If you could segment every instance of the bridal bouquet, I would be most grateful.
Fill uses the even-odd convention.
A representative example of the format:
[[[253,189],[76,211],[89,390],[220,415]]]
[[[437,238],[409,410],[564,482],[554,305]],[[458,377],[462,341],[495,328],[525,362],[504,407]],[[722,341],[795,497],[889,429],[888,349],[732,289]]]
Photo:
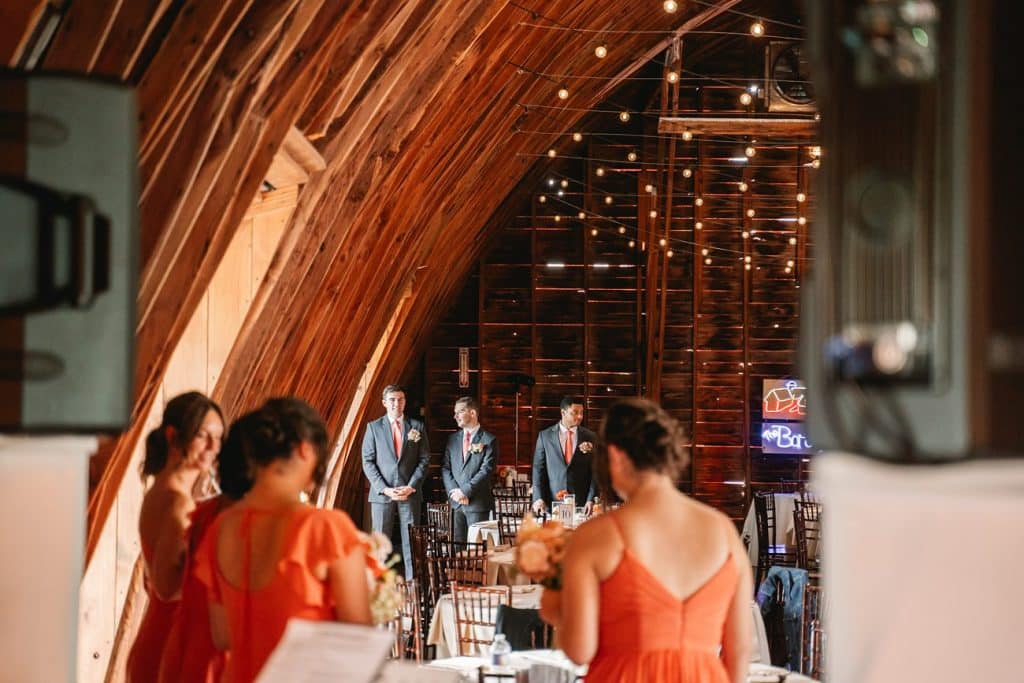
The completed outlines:
[[[394,621],[402,605],[402,596],[400,591],[398,574],[393,567],[399,560],[398,556],[392,553],[392,544],[386,536],[377,532],[370,534],[361,533],[360,537],[366,549],[367,563],[367,575],[370,592],[370,607],[374,623],[379,625]]]
[[[538,522],[531,513],[527,512],[521,523],[517,534],[515,563],[518,571],[526,575],[533,581],[541,583],[545,588],[560,590],[562,582],[562,561],[564,556],[567,533],[564,527],[558,520],[548,520],[542,524]]]

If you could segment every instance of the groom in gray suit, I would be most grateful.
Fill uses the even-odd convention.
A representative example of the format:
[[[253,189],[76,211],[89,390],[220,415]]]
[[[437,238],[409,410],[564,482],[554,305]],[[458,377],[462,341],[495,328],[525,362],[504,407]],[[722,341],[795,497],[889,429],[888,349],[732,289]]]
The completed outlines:
[[[422,501],[420,489],[429,465],[430,453],[426,432],[421,421],[404,417],[406,400],[404,388],[398,385],[389,385],[384,389],[382,402],[387,412],[385,416],[367,424],[362,447],[363,470],[370,482],[369,501],[371,505],[372,529],[392,538],[396,521],[400,524],[401,550],[407,579],[413,578],[412,556],[408,525],[419,523]]]
[[[442,478],[451,503],[453,514],[453,540],[466,542],[469,525],[488,519],[494,507],[494,501],[491,487],[498,460],[498,445],[495,437],[480,427],[478,403],[471,396],[459,397],[454,406],[454,416],[459,430],[449,436],[442,463]]]
[[[575,495],[577,503],[585,500],[584,513],[590,515],[596,491],[596,483],[592,474],[593,449],[596,442],[596,433],[579,425],[583,417],[583,405],[578,399],[566,396],[560,403],[561,419],[558,423],[539,432],[533,462],[533,507],[536,513],[550,508],[560,490]]]

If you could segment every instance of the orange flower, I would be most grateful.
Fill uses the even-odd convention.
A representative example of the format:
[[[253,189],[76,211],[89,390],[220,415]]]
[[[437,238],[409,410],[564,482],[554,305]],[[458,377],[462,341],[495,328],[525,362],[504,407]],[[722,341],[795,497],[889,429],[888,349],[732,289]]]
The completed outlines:
[[[555,495],[555,499],[559,501],[561,501],[568,495],[568,491],[563,489],[564,490],[559,490]]]
[[[564,556],[567,533],[562,524],[554,520],[548,520],[543,525],[538,523],[531,513],[527,512],[518,531],[516,545],[516,568],[534,581],[538,581],[546,587],[558,590],[561,586],[562,562]]]

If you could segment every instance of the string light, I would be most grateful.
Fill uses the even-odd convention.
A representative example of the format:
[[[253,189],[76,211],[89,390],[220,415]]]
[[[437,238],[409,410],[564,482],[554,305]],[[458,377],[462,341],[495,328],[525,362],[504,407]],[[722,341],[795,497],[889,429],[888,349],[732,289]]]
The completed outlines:
[[[557,196],[560,197],[564,197],[564,190],[560,189],[557,192]]]
[[[821,147],[816,145],[809,148],[809,153],[812,158],[820,158],[821,154]]]
[[[806,196],[805,193],[801,192],[796,195],[796,200],[798,203],[802,203],[806,200]]]
[[[701,255],[704,256],[708,256],[709,254],[709,249],[705,248],[704,247],[701,251]]]
[[[545,195],[539,195],[538,200],[539,203],[546,203],[547,199]]]
[[[630,119],[630,114],[629,112],[624,110],[624,111],[620,112],[619,117],[620,121],[624,123],[628,122]]]
[[[762,37],[765,33],[765,26],[759,19],[751,25],[750,30],[751,35],[755,37]]]
[[[586,216],[585,212],[581,211],[578,214],[578,218],[581,219],[581,220],[586,218]]]
[[[702,230],[703,226],[703,225],[702,221],[696,221],[694,226],[696,230]]]
[[[631,162],[635,162],[637,159],[637,153],[634,151],[630,151],[627,155],[627,160]]]
[[[679,73],[673,70],[669,70],[666,75],[666,79],[669,83],[674,84],[679,81]]]
[[[790,274],[792,272],[792,268],[788,266],[784,269],[784,271],[786,274]]]
[[[649,213],[650,218],[655,219],[653,218],[657,218],[657,214],[658,215],[656,210],[651,210]]]
[[[748,264],[751,263],[751,256],[747,255],[748,256],[744,256],[744,262]]]
[[[579,132],[574,132],[572,136],[572,139],[576,142],[582,142],[583,138],[583,134]]]
[[[635,241],[633,240],[629,240],[628,245],[630,248],[634,248],[635,246]]]
[[[597,237],[596,236],[598,235],[598,231],[596,228],[592,228],[590,232],[591,236]]]
[[[663,4],[663,8],[666,13],[675,13],[678,9],[678,2],[675,0],[664,0]]]
[[[682,173],[685,178],[689,178],[691,177],[693,173],[692,169],[688,168],[685,168]]]
[[[682,132],[681,136],[684,141],[691,141],[693,137],[693,133],[689,130],[687,129]]]
[[[787,260],[786,265],[788,266],[786,267],[792,268],[794,265],[794,261],[792,260]]]
[[[797,239],[796,237],[790,237],[789,240],[789,244],[794,246],[796,245],[798,240]]]
[[[660,240],[659,238],[659,246],[664,247],[666,246],[667,242],[665,238],[661,238]]]
[[[547,180],[547,184],[552,187],[556,184],[556,182],[554,178],[548,178]]]
[[[569,95],[569,90],[563,86],[557,91],[557,95],[559,99],[564,100],[568,99]]]
[[[605,175],[605,170],[604,168],[600,166],[596,168],[595,173],[597,176],[602,177]]]
[[[597,58],[602,59],[606,57],[608,53],[607,47],[602,44],[595,47],[594,53]]]
[[[612,196],[608,195],[604,197],[604,201],[606,205],[610,205],[614,202]]]
[[[805,225],[807,220],[805,216],[802,216],[798,217],[797,222],[800,225]]]
[[[746,263],[744,266],[747,271],[751,270],[752,267],[750,263]]]
[[[706,265],[711,265],[712,261],[713,260],[709,257],[704,259],[706,260],[704,261]]]
[[[694,201],[695,205],[697,206],[701,206],[704,204],[704,200],[700,197],[697,197]]]
[[[652,194],[655,192],[655,188],[653,184],[646,184],[644,189],[648,194]]]
[[[560,182],[560,186],[563,188],[568,188],[569,184],[568,180],[563,178]]]
[[[816,169],[821,167],[820,166],[820,159],[817,158],[813,159],[811,163],[812,167]]]
[[[742,233],[742,237],[743,239],[747,239],[750,237],[750,233],[747,231],[743,231]]]
[[[559,214],[555,214],[557,215],[554,215],[554,220],[555,222],[559,222],[561,221],[561,217]]]
[[[748,218],[753,218],[756,214],[755,210],[751,208],[746,211],[746,214]]]
[[[738,188],[740,192],[746,192],[748,189],[748,185],[746,182],[740,181],[738,185]]]
[[[739,97],[739,100],[742,105],[747,106],[751,104],[753,98],[749,92],[744,91]]]
[[[674,254],[673,250],[669,249],[666,253],[667,258],[671,258],[675,255]]]
[[[557,152],[554,148],[550,148],[547,153],[548,157],[550,158],[554,158],[557,156]]]
[[[624,234],[626,233],[626,229],[625,226],[621,226],[617,229],[620,234]]]
[[[745,157],[751,158],[755,156],[757,152],[756,148],[752,145],[747,145],[744,150]]]

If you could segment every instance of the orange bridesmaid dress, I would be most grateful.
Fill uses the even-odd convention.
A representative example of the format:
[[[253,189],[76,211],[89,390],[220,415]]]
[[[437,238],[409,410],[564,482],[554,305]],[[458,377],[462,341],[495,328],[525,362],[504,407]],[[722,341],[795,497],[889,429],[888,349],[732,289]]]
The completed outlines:
[[[221,680],[227,653],[217,649],[213,643],[211,633],[207,591],[205,585],[197,578],[195,570],[195,553],[202,539],[223,507],[231,502],[221,495],[199,503],[191,515],[191,524],[188,531],[188,547],[184,578],[179,605],[166,640],[159,668],[158,683],[217,683]]]
[[[730,554],[716,573],[699,588],[684,599],[675,596],[626,547],[618,567],[600,586],[599,647],[586,676],[587,683],[611,682],[620,683],[730,683],[719,653],[727,613],[738,585],[739,574]],[[619,536],[624,536],[616,520]]]
[[[256,588],[231,585],[220,570],[217,561],[217,546],[222,516],[215,521],[201,543],[196,558],[196,575],[207,586],[211,602],[223,605],[227,614],[231,648],[223,680],[227,683],[248,683],[255,679],[281,638],[288,620],[294,618],[316,621],[335,621],[334,603],[328,585],[314,575],[313,569],[346,556],[355,547],[363,547],[357,531],[350,518],[342,511],[299,506],[289,513],[292,517],[283,541],[281,554],[275,573],[267,585]],[[246,545],[246,557],[252,557],[251,528],[254,517],[281,513],[247,507],[242,510],[240,533]]]
[[[151,585],[147,572],[145,587],[148,598],[147,607],[127,660],[126,669],[126,683],[151,683],[156,680],[166,639],[166,635],[172,624],[179,604],[179,600],[165,601],[160,599]],[[148,568],[152,562],[152,550],[142,543],[142,554]]]

